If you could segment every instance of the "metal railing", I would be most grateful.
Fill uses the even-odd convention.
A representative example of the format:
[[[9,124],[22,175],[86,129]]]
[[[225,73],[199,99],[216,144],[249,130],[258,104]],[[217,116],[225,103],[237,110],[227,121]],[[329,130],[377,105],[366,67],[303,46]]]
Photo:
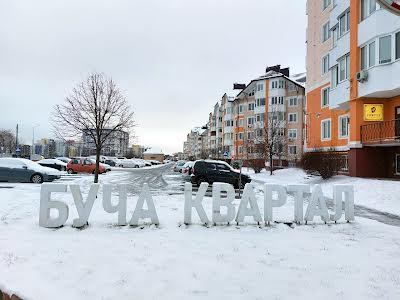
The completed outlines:
[[[361,126],[361,142],[364,144],[375,144],[396,143],[400,143],[400,119],[395,119],[397,120],[386,121],[373,123]]]

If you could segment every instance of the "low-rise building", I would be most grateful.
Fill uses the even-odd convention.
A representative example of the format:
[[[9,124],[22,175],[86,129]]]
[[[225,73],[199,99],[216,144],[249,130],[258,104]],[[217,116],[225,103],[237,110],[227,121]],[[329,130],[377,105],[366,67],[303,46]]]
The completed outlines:
[[[148,160],[156,160],[160,162],[163,162],[165,158],[165,156],[161,149],[155,148],[148,148],[147,150],[143,152],[143,159]]]

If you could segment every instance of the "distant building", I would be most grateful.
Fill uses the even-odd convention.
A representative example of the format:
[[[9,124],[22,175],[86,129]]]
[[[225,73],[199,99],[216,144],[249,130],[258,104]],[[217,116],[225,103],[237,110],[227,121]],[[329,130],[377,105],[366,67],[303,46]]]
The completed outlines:
[[[121,130],[118,130],[111,133],[106,140],[101,151],[101,155],[110,156],[126,156],[128,152],[129,144],[129,133]],[[82,136],[83,144],[82,155],[87,156],[96,154],[96,148],[93,139],[90,135],[90,130],[84,131]],[[108,134],[112,129],[104,129],[104,134]],[[93,131],[95,130],[91,129]]]
[[[133,157],[138,158],[142,158],[143,156],[144,151],[145,153],[145,147],[140,145],[132,145],[132,153]]]
[[[153,148],[148,148],[143,154],[143,158],[146,160],[156,160],[160,162],[163,162],[165,158],[165,156],[161,149]]]

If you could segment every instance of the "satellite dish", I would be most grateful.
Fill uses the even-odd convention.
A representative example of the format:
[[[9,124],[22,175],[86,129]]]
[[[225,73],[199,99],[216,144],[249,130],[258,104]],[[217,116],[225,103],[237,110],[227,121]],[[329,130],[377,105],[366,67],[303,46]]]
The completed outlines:
[[[391,12],[400,16],[400,0],[377,0],[381,6]]]

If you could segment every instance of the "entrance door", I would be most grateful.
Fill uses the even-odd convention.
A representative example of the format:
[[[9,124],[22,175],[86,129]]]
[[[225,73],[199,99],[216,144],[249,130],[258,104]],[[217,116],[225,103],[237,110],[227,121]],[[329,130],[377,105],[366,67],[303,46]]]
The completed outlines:
[[[398,138],[400,138],[400,106],[399,106],[395,108],[395,136]]]

